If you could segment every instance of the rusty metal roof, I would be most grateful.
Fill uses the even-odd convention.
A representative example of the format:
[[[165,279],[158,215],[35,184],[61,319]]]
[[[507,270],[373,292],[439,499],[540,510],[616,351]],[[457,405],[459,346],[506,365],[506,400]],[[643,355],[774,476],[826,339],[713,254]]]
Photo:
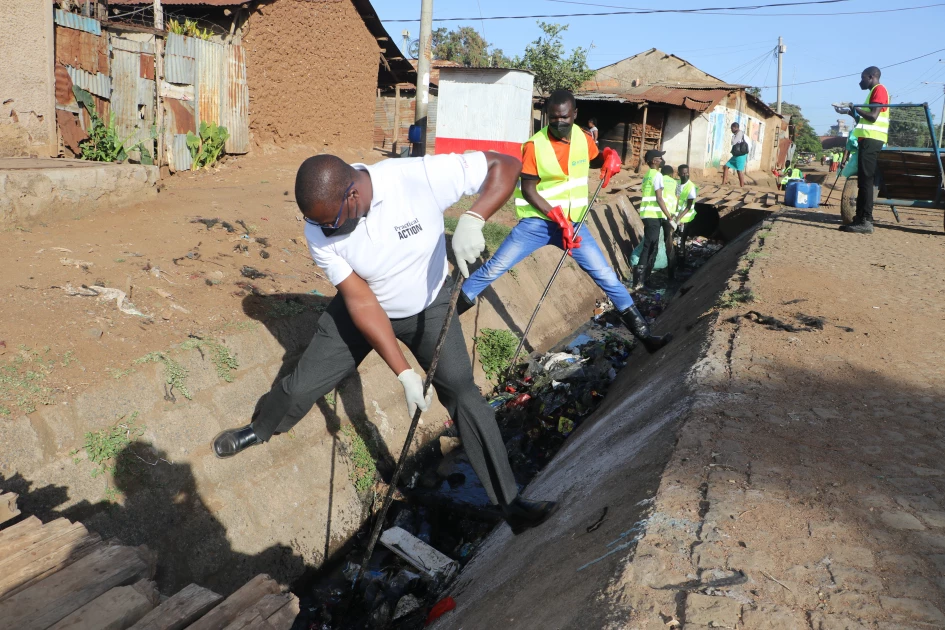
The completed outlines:
[[[582,92],[574,95],[578,100],[595,101],[606,101],[626,103],[655,103],[679,107],[692,110],[701,113],[712,109],[733,90],[726,87],[721,89],[717,88],[680,88],[664,86],[644,86],[611,93],[593,92]]]

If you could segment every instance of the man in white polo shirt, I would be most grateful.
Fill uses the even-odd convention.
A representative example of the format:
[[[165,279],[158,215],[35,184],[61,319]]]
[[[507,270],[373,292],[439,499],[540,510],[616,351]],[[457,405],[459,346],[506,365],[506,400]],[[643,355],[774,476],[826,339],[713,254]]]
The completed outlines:
[[[519,160],[499,153],[478,153],[386,160],[373,165],[347,164],[335,156],[321,155],[307,159],[297,171],[295,198],[305,219],[305,234],[313,258],[339,291],[319,320],[317,331],[294,371],[275,385],[259,404],[257,414],[249,425],[224,431],[214,439],[213,448],[217,457],[229,457],[291,429],[325,395],[356,368],[372,350],[377,351],[402,383],[410,416],[416,409],[427,410],[432,398],[423,396],[422,379],[408,364],[397,340],[409,347],[424,370],[428,368],[448,307],[451,282],[448,277],[443,212],[463,196],[480,193],[452,241],[462,275],[485,248],[482,226],[512,194],[522,166]],[[520,498],[493,410],[476,387],[458,316],[454,314],[433,381],[439,398],[458,427],[465,451],[491,500],[502,507],[506,519],[515,534],[546,521],[558,506],[553,502],[533,502]]]

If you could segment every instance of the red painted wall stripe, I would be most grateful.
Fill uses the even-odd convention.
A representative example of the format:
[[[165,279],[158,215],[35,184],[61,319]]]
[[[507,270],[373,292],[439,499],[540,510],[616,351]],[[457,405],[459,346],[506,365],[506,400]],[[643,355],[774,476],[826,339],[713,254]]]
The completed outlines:
[[[450,138],[437,136],[435,142],[435,150],[436,154],[458,153],[463,153],[467,151],[482,151],[491,150],[502,153],[521,159],[521,143],[516,142],[485,140],[481,140],[462,138]]]

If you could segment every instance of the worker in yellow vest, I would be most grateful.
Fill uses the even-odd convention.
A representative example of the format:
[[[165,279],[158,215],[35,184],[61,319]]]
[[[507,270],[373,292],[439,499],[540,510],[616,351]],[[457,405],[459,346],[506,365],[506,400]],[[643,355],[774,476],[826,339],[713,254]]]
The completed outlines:
[[[781,179],[779,183],[779,189],[784,190],[789,182],[792,180],[801,180],[805,179],[800,169],[793,168],[790,162],[787,162],[783,171]]]
[[[552,92],[546,103],[547,125],[522,145],[523,165],[519,187],[514,194],[518,222],[492,257],[488,260],[464,282],[460,296],[460,313],[471,308],[482,291],[521,261],[545,245],[554,245],[567,251],[610,299],[625,325],[652,354],[671,340],[671,335],[652,336],[646,321],[639,312],[626,288],[612,268],[588,229],[578,236],[573,229],[588,210],[588,168],[599,168],[605,187],[611,176],[619,172],[622,164],[617,152],[608,147],[599,153],[592,137],[574,124],[577,113],[576,101],[571,91],[560,89]],[[453,239],[481,220],[467,212],[460,217]]]
[[[853,131],[858,143],[857,160],[858,193],[855,218],[851,225],[841,225],[840,230],[853,233],[868,234],[873,233],[873,206],[874,182],[879,152],[888,139],[890,119],[890,109],[884,106],[889,104],[889,95],[887,89],[880,83],[881,71],[875,65],[865,69],[861,74],[860,89],[870,91],[863,107],[836,107],[836,112],[848,114],[859,119]]]
[[[674,177],[674,170],[672,166],[664,164],[661,168],[661,172],[664,181],[663,198],[666,203],[670,215],[675,215],[677,211],[678,199],[678,191],[679,183]]]
[[[678,166],[677,173],[679,178],[678,209],[675,219],[677,224],[676,233],[679,238],[679,246],[676,258],[676,270],[685,266],[687,253],[687,240],[690,235],[687,231],[688,226],[696,217],[695,203],[697,196],[697,186],[690,178],[690,173],[688,164]]]
[[[641,189],[642,198],[639,211],[644,227],[643,243],[638,264],[634,269],[633,278],[633,287],[634,291],[642,289],[647,281],[655,263],[659,249],[660,233],[668,234],[675,230],[674,216],[670,212],[666,199],[664,178],[660,169],[665,151],[648,150],[643,158],[649,169],[645,175]]]

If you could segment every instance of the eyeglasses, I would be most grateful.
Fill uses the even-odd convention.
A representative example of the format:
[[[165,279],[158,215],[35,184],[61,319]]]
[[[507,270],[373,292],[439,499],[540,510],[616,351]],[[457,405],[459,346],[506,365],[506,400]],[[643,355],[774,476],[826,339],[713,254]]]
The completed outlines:
[[[317,222],[303,215],[304,220],[308,223],[314,226],[319,227],[333,229],[337,229],[341,220],[341,216],[345,208],[348,199],[348,195],[354,185],[353,181],[345,190],[341,204],[335,220],[331,223],[323,223]]]

